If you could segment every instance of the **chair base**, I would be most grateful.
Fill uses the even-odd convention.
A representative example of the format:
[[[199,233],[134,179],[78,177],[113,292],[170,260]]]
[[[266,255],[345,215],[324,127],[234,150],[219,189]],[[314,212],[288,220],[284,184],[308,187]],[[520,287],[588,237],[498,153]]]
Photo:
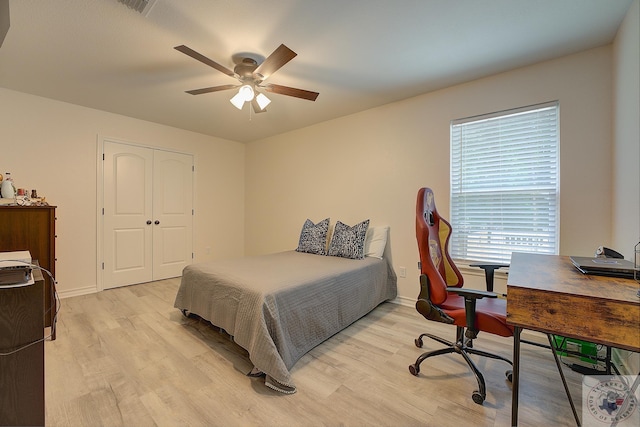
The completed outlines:
[[[421,334],[415,341],[415,346],[422,349],[423,343],[423,337],[427,337],[447,346],[444,348],[424,353],[418,357],[415,363],[409,366],[410,373],[415,376],[419,375],[421,363],[428,358],[444,354],[457,353],[463,357],[476,378],[479,390],[474,390],[472,397],[473,401],[478,404],[482,404],[486,398],[486,387],[484,377],[468,354],[477,355],[504,361],[512,365],[514,365],[510,360],[498,355],[473,348],[473,341],[470,339],[465,339],[464,332],[465,328],[457,326],[457,340],[455,343],[427,333]],[[508,381],[511,382],[513,374],[512,370],[508,370],[504,373]]]

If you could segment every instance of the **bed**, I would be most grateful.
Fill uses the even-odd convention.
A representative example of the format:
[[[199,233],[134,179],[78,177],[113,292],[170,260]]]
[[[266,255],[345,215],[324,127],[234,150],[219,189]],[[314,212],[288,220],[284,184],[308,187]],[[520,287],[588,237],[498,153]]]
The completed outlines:
[[[193,313],[221,328],[231,335],[236,343],[248,351],[250,360],[254,366],[253,374],[265,375],[266,386],[284,393],[294,393],[296,388],[289,371],[300,358],[313,348],[371,311],[382,302],[395,298],[397,293],[397,280],[388,256],[377,257],[369,256],[358,259],[292,250],[265,255],[193,264],[185,267],[174,306],[186,313]]]

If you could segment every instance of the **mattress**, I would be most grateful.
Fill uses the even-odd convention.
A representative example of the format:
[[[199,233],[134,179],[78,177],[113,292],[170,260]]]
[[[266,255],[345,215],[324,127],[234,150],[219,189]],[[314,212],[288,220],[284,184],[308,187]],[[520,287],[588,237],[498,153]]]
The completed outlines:
[[[397,278],[388,260],[369,257],[359,260],[289,251],[272,254],[188,265],[184,270],[174,306],[179,309],[194,313],[228,332],[237,344],[247,350],[255,371],[266,374],[266,386],[285,393],[292,393],[296,390],[289,371],[300,358],[313,348],[368,313],[381,303],[397,296]]]

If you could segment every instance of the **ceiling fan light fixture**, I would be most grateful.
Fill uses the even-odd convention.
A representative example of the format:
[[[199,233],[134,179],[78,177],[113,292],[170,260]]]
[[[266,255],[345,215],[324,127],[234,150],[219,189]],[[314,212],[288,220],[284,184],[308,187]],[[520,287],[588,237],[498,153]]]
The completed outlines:
[[[253,88],[249,85],[244,85],[239,89],[239,93],[243,94],[242,95],[244,100],[248,102],[254,99],[254,92]]]
[[[258,104],[261,110],[264,110],[271,102],[271,100],[263,94],[262,93],[258,93],[256,97],[256,101]]]
[[[244,102],[251,102],[254,98],[254,89],[249,85],[243,85],[239,90],[237,94],[232,97],[230,101],[235,107],[241,110],[243,108]]]
[[[244,104],[245,100],[244,96],[240,91],[230,99],[230,101],[237,109],[241,110]]]
[[[315,101],[319,93],[275,84],[262,85],[263,81],[295,57],[296,53],[282,44],[259,64],[257,59],[250,57],[241,58],[238,54],[233,56],[236,65],[233,71],[184,45],[175,46],[174,49],[215,69],[226,75],[237,79],[241,85],[240,89],[229,101],[241,111],[245,102],[251,102],[254,112],[264,112],[271,100],[255,89],[262,89],[270,92],[307,100]],[[187,91],[190,95],[196,95],[236,88],[239,86],[228,84]],[[117,0],[121,1],[138,1],[136,0]]]

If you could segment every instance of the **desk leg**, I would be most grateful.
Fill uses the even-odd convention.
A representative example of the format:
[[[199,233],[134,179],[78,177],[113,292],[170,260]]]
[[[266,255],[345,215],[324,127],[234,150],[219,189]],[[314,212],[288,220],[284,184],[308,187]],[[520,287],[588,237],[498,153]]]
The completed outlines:
[[[520,352],[520,336],[522,331],[522,327],[514,327],[514,336],[513,359],[512,393],[512,414],[511,425],[514,427],[518,425],[518,409],[519,387]]]
[[[575,419],[577,426],[580,427],[581,423],[579,418],[569,389],[557,354],[557,349],[555,345],[551,334],[547,334],[552,353],[559,373],[567,396]]]

